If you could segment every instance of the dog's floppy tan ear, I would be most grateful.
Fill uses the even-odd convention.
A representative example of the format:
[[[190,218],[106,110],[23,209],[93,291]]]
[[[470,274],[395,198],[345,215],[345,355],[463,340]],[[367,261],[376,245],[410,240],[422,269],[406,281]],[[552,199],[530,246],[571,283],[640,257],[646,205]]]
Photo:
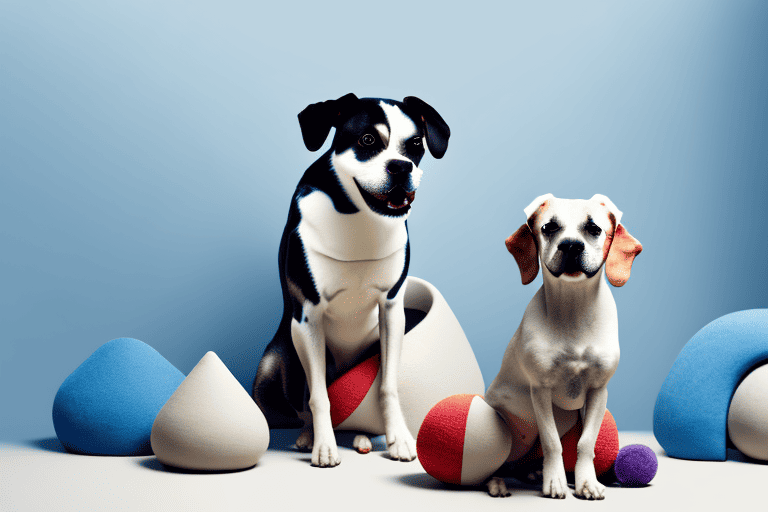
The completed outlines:
[[[539,272],[538,251],[535,238],[532,231],[536,217],[541,210],[554,196],[548,193],[538,197],[524,209],[528,221],[520,227],[517,231],[507,238],[505,242],[507,249],[514,257],[519,267],[521,275],[522,282],[525,286],[530,283],[535,279]]]
[[[633,262],[635,258],[642,250],[642,245],[625,229],[623,225],[618,224],[614,233],[605,265],[607,278],[612,285],[616,287],[622,287],[629,279]]]
[[[514,257],[520,269],[522,284],[526,285],[532,282],[536,277],[539,271],[539,267],[537,247],[532,233],[527,223],[521,226],[518,230],[507,238],[505,242],[507,249]]]

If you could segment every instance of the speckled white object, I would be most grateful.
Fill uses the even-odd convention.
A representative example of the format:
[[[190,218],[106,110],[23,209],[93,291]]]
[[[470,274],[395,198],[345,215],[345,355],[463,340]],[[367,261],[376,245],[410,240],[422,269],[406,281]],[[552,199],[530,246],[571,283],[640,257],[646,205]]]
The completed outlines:
[[[755,459],[768,460],[768,365],[763,365],[749,373],[739,385],[734,393],[728,412],[728,433],[735,446],[744,454]]]
[[[212,471],[245,469],[254,466],[267,449],[269,442],[269,429],[264,415],[249,395],[214,352],[208,352],[194,368],[159,412],[153,424],[151,435],[151,446],[158,460],[164,464],[184,469]]]

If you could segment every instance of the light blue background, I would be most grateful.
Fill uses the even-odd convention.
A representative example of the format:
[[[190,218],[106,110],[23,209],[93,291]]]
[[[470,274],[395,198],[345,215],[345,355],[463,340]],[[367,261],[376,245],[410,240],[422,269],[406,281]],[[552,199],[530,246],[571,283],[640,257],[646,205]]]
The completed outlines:
[[[409,223],[412,242],[411,274],[430,280],[445,295],[471,342],[488,385],[499,370],[501,356],[541,278],[526,288],[502,241],[524,221],[523,208],[540,193],[580,199],[606,193],[624,212],[624,226],[645,245],[626,287],[613,290],[619,308],[622,360],[610,386],[609,406],[622,430],[651,429],[653,404],[665,376],[684,343],[707,322],[732,311],[768,306],[767,241],[768,139],[768,5],[764,2],[476,2],[455,8],[444,2],[336,2],[297,4],[241,2],[40,2],[13,0],[0,5],[0,441],[52,436],[51,405],[59,384],[98,347],[112,338],[130,336],[146,341],[186,374],[208,350],[216,351],[241,382],[249,386],[264,347],[276,328],[282,306],[277,269],[277,248],[296,181],[316,156],[304,149],[296,116],[307,104],[351,93],[400,99],[415,94],[434,106],[448,122],[453,134],[444,160],[423,159],[425,174]]]

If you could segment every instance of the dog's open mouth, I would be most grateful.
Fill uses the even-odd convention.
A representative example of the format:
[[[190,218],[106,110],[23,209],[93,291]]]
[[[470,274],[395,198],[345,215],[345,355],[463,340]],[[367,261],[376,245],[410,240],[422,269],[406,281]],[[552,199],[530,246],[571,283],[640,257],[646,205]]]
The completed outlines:
[[[406,192],[401,186],[396,186],[386,194],[371,194],[380,201],[386,204],[388,209],[396,210],[410,205],[413,201],[415,196],[415,192]]]
[[[402,215],[408,212],[415,197],[415,191],[408,192],[402,186],[397,185],[384,194],[369,192],[364,189],[355,181],[359,191],[368,205],[375,211],[381,214],[396,216]]]

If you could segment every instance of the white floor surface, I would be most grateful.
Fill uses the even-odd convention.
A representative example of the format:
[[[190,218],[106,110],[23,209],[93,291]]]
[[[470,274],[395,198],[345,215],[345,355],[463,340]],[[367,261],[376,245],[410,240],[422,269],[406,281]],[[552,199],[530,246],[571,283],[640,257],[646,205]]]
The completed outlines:
[[[299,510],[377,511],[434,510],[444,511],[495,510],[533,511],[608,510],[658,512],[667,510],[718,511],[739,510],[740,505],[767,509],[764,486],[768,486],[768,465],[745,461],[703,462],[680,460],[667,457],[649,432],[620,433],[621,446],[636,443],[646,444],[655,450],[659,459],[658,473],[649,486],[642,488],[608,487],[604,501],[588,502],[569,494],[564,501],[541,498],[537,489],[520,487],[508,498],[490,498],[483,488],[459,488],[442,484],[426,474],[417,460],[406,464],[389,460],[382,451],[361,455],[351,450],[351,437],[340,436],[342,463],[335,469],[322,469],[309,466],[309,454],[292,451],[289,446],[296,431],[274,431],[271,447],[255,467],[241,472],[210,474],[172,472],[153,457],[93,457],[67,454],[55,438],[28,442],[0,444],[0,511],[160,510],[164,511]],[[373,448],[383,448],[378,441]]]

